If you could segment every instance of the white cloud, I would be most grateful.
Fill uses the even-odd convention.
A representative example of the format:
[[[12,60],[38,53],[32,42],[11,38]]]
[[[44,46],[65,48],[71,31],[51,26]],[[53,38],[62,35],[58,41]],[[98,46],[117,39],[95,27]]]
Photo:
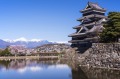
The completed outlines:
[[[28,71],[30,71],[34,72],[42,70],[44,68],[37,66],[33,66],[35,67],[29,67],[21,68],[17,70],[19,73],[24,73]]]
[[[24,73],[27,69],[26,67],[24,68],[22,68],[18,69],[19,74],[20,73]]]
[[[30,67],[30,70],[36,72],[34,71],[38,71],[42,70],[42,68],[37,66],[35,67]]]
[[[62,64],[64,65],[57,65],[56,68],[61,69],[69,68],[68,65]]]
[[[64,69],[69,68],[69,66],[65,64],[61,64],[59,65],[52,65],[47,68],[52,69],[56,69],[54,68],[59,69]]]
[[[1,71],[6,71],[6,68],[2,68]]]

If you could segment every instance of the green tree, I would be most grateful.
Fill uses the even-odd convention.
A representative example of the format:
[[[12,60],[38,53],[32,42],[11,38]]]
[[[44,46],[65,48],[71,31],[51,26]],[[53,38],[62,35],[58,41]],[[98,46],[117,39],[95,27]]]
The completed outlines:
[[[6,49],[0,52],[0,56],[11,56],[12,55],[9,50],[8,47]]]
[[[100,35],[100,42],[110,43],[113,42],[118,42],[118,39],[120,39],[120,12],[109,12],[108,16],[109,20],[107,22],[104,26],[105,28],[101,34]]]
[[[0,55],[1,57],[2,50],[0,50]]]

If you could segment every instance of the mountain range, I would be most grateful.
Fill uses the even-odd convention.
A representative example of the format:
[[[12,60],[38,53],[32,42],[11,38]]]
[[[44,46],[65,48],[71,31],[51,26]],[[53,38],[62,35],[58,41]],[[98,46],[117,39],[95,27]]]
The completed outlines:
[[[0,39],[0,48],[6,48],[7,46],[14,45],[23,45],[27,47],[28,48],[32,48],[46,44],[55,44],[57,42],[51,42],[46,40],[42,40],[36,39],[28,40],[24,38],[20,38],[15,40],[3,39],[4,40]]]

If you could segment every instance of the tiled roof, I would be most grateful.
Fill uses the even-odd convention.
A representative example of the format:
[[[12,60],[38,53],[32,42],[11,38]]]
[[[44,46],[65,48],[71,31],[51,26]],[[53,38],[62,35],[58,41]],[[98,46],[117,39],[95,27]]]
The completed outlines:
[[[88,2],[87,7],[83,10],[80,11],[82,12],[87,11],[96,10],[104,12],[107,10],[101,7],[96,3]]]
[[[88,2],[88,4],[91,8],[100,9],[104,9],[101,7],[96,3]]]
[[[91,15],[84,16],[78,19],[78,21],[80,21],[84,19],[86,18],[84,17],[89,18],[95,17],[104,18],[108,18],[106,16],[102,15],[95,14],[91,14]]]

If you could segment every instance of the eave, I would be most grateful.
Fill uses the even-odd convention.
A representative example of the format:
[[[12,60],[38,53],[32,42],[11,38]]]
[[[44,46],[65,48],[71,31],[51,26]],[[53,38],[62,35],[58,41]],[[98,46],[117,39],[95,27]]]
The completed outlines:
[[[86,38],[82,40],[75,40],[67,41],[70,43],[82,42],[86,42],[96,40],[98,39],[98,37],[94,37],[92,38]]]
[[[87,18],[91,18],[95,17],[100,18],[108,18],[106,16],[102,15],[95,14],[91,14],[91,15],[84,16],[78,19],[77,21],[81,21],[84,20],[85,16]]]
[[[85,24],[78,26],[73,27],[73,29],[77,29],[83,26],[85,27],[88,26],[95,25],[97,23],[93,22],[89,24]]]
[[[86,33],[75,33],[68,35],[68,37],[73,37],[86,35]]]
[[[106,12],[106,9],[101,9],[89,8],[90,9],[86,9],[79,11],[82,13],[83,13],[93,10],[104,12]]]

